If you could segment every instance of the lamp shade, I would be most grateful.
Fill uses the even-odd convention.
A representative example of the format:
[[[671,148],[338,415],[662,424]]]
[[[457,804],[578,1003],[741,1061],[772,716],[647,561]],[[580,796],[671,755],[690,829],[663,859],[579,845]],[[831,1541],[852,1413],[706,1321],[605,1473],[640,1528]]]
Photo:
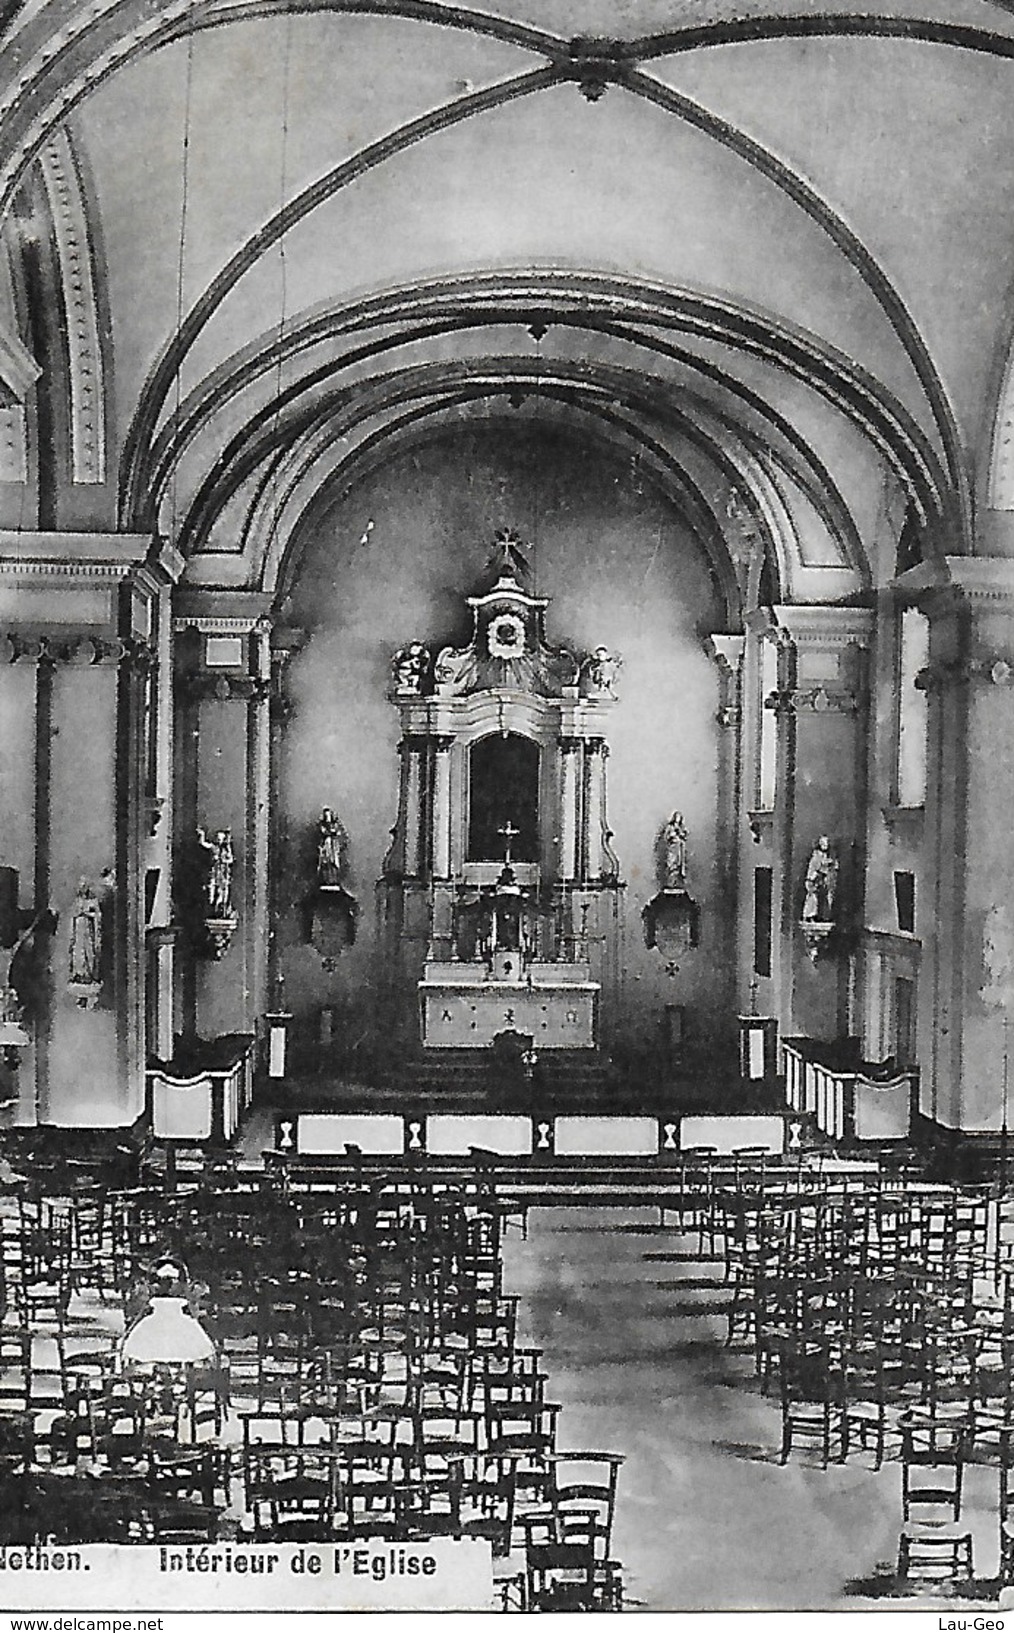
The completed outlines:
[[[215,1352],[212,1340],[198,1321],[186,1310],[184,1297],[154,1297],[151,1302],[151,1310],[139,1319],[125,1336],[121,1348],[123,1361],[151,1364],[162,1363],[198,1363],[212,1359]]]

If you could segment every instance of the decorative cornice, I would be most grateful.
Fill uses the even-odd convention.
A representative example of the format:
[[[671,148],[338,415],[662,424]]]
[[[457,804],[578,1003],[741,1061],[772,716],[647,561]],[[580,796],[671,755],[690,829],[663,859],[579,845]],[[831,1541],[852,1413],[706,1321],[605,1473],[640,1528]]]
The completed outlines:
[[[67,348],[70,386],[72,478],[75,483],[100,484],[106,480],[104,375],[86,211],[72,146],[66,125],[52,132],[40,155],[40,166],[49,199],[59,257],[67,324]]]
[[[785,641],[790,641],[796,649],[821,649],[838,648],[844,645],[866,646],[871,636],[875,617],[873,608],[820,604],[787,604],[774,607],[770,611],[777,622],[776,630],[770,632]]]
[[[241,616],[218,616],[210,615],[190,616],[184,615],[173,618],[173,629],[177,633],[192,629],[202,634],[249,634],[258,627],[260,619]]]
[[[47,580],[60,590],[82,581],[91,586],[116,585],[144,567],[152,542],[150,536],[131,534],[88,534],[49,532],[19,533],[4,529],[0,534],[0,584],[38,586]]]
[[[177,590],[173,600],[174,630],[195,629],[205,634],[230,633],[249,633],[256,630],[268,631],[271,627],[272,608],[270,595],[262,591],[198,589],[186,585]]]
[[[963,603],[974,605],[983,603],[1014,608],[1014,558],[993,556],[946,556],[922,563],[896,578],[890,587],[904,600],[924,606],[924,610],[947,610]]]

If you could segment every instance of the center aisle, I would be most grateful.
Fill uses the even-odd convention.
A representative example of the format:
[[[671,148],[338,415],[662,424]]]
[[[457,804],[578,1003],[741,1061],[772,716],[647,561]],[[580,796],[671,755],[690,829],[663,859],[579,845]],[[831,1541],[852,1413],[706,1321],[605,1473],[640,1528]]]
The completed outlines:
[[[613,1450],[627,1457],[619,1476],[613,1555],[622,1563],[629,1609],[862,1608],[872,1602],[845,1594],[846,1583],[895,1565],[900,1527],[899,1467],[891,1462],[875,1474],[867,1456],[824,1470],[807,1447],[779,1466],[780,1415],[776,1393],[762,1397],[750,1353],[725,1348],[727,1292],[720,1263],[697,1260],[686,1237],[657,1225],[657,1211],[557,1207],[531,1210],[526,1241],[511,1231],[505,1241],[505,1291],[521,1294],[518,1341],[542,1347],[548,1398],[561,1403],[558,1442],[562,1449]],[[915,1609],[918,1599],[879,1600],[879,1609]]]

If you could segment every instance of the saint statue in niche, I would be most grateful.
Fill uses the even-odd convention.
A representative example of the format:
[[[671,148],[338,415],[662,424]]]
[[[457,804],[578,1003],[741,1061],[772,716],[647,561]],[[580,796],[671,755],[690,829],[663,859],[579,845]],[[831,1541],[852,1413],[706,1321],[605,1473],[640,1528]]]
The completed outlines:
[[[343,826],[332,809],[325,807],[322,811],[318,827],[317,860],[317,880],[320,888],[333,888],[341,885],[345,869],[348,838]]]
[[[198,842],[206,857],[207,873],[204,886],[207,916],[212,919],[226,919],[232,917],[231,888],[234,859],[231,830],[218,830],[209,841],[205,827],[199,826],[197,830]]]
[[[687,829],[681,812],[675,809],[663,831],[664,855],[664,872],[663,889],[683,889],[686,881]]]
[[[83,878],[79,885],[71,913],[69,944],[69,982],[72,987],[97,988],[101,983],[102,932],[100,903],[90,882]]]
[[[832,923],[834,916],[838,875],[838,862],[832,851],[829,836],[820,835],[808,861],[804,887],[803,920],[819,923]]]

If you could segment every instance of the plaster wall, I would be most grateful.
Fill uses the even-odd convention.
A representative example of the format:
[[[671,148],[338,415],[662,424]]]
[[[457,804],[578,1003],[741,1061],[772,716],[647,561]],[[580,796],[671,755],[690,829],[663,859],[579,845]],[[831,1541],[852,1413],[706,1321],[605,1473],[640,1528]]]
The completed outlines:
[[[78,882],[88,878],[102,902],[109,892],[102,875],[115,866],[116,717],[117,667],[59,665],[54,673],[52,713],[50,851],[51,904],[59,916],[51,953],[53,989],[47,1084],[40,1095],[39,1120],[90,1126],[129,1121],[139,1108],[128,1113],[123,1106],[113,997],[109,980],[95,1009],[83,1009],[67,990],[70,928]],[[107,939],[113,934],[107,910],[104,928]]]

